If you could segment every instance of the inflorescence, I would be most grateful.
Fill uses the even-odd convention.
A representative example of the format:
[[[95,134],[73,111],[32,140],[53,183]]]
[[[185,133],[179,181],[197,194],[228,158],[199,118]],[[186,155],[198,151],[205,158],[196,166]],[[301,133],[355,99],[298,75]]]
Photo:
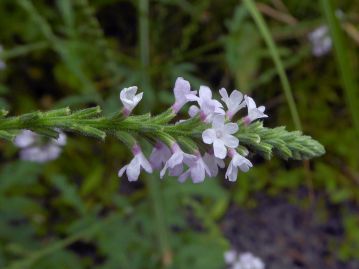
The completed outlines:
[[[120,90],[120,99],[123,105],[122,111],[106,116],[101,116],[101,110],[98,106],[73,112],[68,108],[58,109],[46,112],[34,112],[15,117],[6,117],[7,111],[1,111],[0,124],[0,138],[11,140],[21,149],[20,158],[31,161],[44,162],[57,158],[66,142],[66,135],[62,132],[74,132],[98,138],[103,140],[107,135],[113,135],[125,144],[133,152],[133,159],[118,171],[119,176],[126,174],[129,181],[134,181],[138,180],[141,170],[151,173],[158,170],[162,179],[166,174],[178,177],[178,182],[184,182],[189,178],[195,183],[203,182],[206,177],[216,177],[220,169],[224,169],[227,165],[225,176],[229,181],[237,181],[238,171],[247,172],[254,164],[248,159],[249,153],[258,153],[269,160],[273,153],[285,159],[291,158],[297,160],[309,159],[324,154],[324,149],[322,145],[310,137],[302,135],[299,131],[287,132],[284,127],[270,128],[263,127],[261,119],[268,118],[264,106],[257,106],[253,99],[237,90],[233,90],[230,94],[223,88],[219,90],[221,101],[214,99],[211,89],[206,86],[200,86],[198,91],[192,90],[189,82],[179,76],[175,83],[174,89],[175,103],[166,111],[153,117],[149,114],[139,115],[131,115],[133,110],[141,101],[143,93],[139,93],[136,86]],[[179,112],[187,103],[191,103],[188,109],[189,116],[185,119],[178,120]],[[153,148],[148,160],[141,147],[145,142],[149,142]],[[44,141],[43,136],[51,138]]]

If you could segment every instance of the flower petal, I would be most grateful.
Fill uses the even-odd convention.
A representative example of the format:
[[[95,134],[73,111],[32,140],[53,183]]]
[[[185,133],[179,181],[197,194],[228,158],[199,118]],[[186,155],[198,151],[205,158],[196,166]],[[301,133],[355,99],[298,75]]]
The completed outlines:
[[[205,177],[205,170],[203,164],[202,166],[200,161],[198,161],[198,162],[195,166],[191,167],[190,172],[191,170],[191,175],[193,183],[199,183],[204,181]]]
[[[222,98],[221,98],[224,103],[225,101],[226,105],[229,100],[229,97],[226,89],[225,88],[221,88],[219,91],[220,94]]]
[[[143,153],[139,153],[138,156],[140,164],[146,172],[151,173],[153,172],[153,170],[150,163],[149,162],[146,158]]]
[[[204,143],[208,144],[212,144],[214,140],[216,137],[216,131],[213,129],[209,129],[205,130],[202,134],[202,138]]]
[[[239,140],[235,136],[226,134],[226,135],[223,136],[222,140],[225,146],[232,148],[237,148],[239,144]]]
[[[190,116],[190,117],[194,117],[198,114],[200,110],[197,106],[193,105],[191,106],[190,107],[188,112]]]
[[[184,99],[185,95],[189,93],[190,91],[190,83],[186,80],[181,77],[178,77],[176,80],[174,88],[174,93],[176,100],[179,99]]]
[[[222,129],[224,127],[224,123],[225,119],[224,115],[215,115],[213,118],[212,125],[214,129]]]
[[[246,105],[247,103],[248,111],[250,111],[252,109],[256,108],[256,104],[252,98],[246,95],[245,95],[244,99],[245,98]]]
[[[237,132],[239,128],[238,125],[239,124],[234,123],[230,122],[232,123],[228,123],[224,125],[224,131],[229,134],[233,134]]]
[[[139,157],[138,159],[136,155],[131,161],[128,166],[126,170],[126,173],[129,181],[137,181],[138,178],[140,173],[140,162]]]
[[[126,170],[128,166],[129,165],[126,165],[124,166],[119,170],[118,175],[119,177],[123,177],[122,176]]]
[[[227,150],[225,146],[223,141],[219,139],[215,139],[213,143],[214,153],[215,156],[220,159],[224,159],[226,157],[227,151]]]
[[[201,99],[211,99],[212,97],[212,92],[209,87],[205,86],[200,86],[199,93],[200,100]]]

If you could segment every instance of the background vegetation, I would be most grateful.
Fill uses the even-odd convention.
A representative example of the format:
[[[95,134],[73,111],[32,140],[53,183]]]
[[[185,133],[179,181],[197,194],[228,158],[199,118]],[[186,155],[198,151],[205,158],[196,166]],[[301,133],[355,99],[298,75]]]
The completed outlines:
[[[71,136],[60,159],[43,165],[19,161],[17,149],[12,145],[1,141],[0,200],[0,268],[179,268],[224,268],[223,252],[233,247],[241,251],[251,251],[262,257],[268,268],[276,268],[276,261],[288,261],[285,268],[313,268],[320,261],[324,268],[359,268],[359,261],[359,172],[359,106],[358,81],[359,5],[357,1],[313,1],[275,0],[261,1],[159,0],[155,1],[85,0],[1,0],[0,5],[0,42],[4,49],[0,56],[7,66],[0,71],[0,106],[10,110],[13,115],[40,109],[69,106],[75,109],[100,104],[107,114],[120,109],[119,90],[126,86],[137,85],[144,91],[144,98],[137,112],[161,112],[173,103],[172,88],[176,77],[183,76],[196,87],[204,83],[214,90],[224,87],[231,90],[236,88],[255,97],[258,102],[266,105],[270,118],[265,121],[266,126],[286,125],[290,131],[300,128],[320,141],[328,150],[325,156],[307,163],[276,160],[265,162],[257,156],[254,168],[246,174],[241,174],[235,184],[226,183],[223,175],[199,185],[179,184],[173,177],[160,181],[157,173],[152,176],[142,175],[139,183],[130,183],[117,177],[117,170],[130,159],[129,151],[115,140],[99,142],[87,137]],[[259,219],[261,210],[269,213],[254,229],[274,231],[266,240],[278,239],[275,232],[286,227],[288,217],[297,223],[313,222],[324,229],[323,241],[313,237],[314,243],[308,241],[307,225],[297,225],[285,235],[285,240],[296,239],[300,244],[281,251],[279,239],[274,241],[272,254],[260,248],[268,243],[241,227],[251,219]],[[333,49],[321,57],[313,56],[308,34],[322,25],[328,25],[333,43]],[[279,205],[293,205],[281,215],[273,215],[271,209]],[[308,250],[314,260],[297,257]],[[242,242],[239,238],[246,238],[257,246]]]

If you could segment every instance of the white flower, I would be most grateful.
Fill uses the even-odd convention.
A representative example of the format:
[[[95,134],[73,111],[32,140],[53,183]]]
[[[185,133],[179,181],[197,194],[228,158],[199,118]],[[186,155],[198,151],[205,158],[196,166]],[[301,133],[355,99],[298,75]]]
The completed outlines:
[[[160,178],[163,178],[168,168],[169,170],[169,174],[172,176],[178,176],[182,173],[183,169],[183,162],[185,157],[188,157],[193,156],[182,151],[178,144],[174,143],[171,147],[173,155],[168,159],[160,173]]]
[[[163,143],[161,142],[157,142],[153,149],[151,154],[149,160],[154,170],[155,169],[160,169],[167,161],[171,156],[171,152],[169,148]]]
[[[332,40],[329,34],[329,30],[327,26],[323,25],[322,25],[313,31],[308,34],[308,37],[311,43],[312,47],[312,54],[317,57],[318,57],[322,56],[326,54],[331,50],[332,46]]]
[[[141,100],[143,96],[143,92],[140,93],[136,95],[137,89],[138,89],[137,86],[133,86],[131,87],[125,88],[121,90],[120,94],[120,98],[124,106],[124,113],[127,117],[128,116]]]
[[[118,175],[120,177],[124,174],[125,170],[129,181],[137,181],[140,173],[141,167],[147,172],[150,173],[154,172],[153,171],[151,165],[142,152],[141,148],[137,145],[135,145],[132,150],[134,157],[128,165],[126,165],[119,170]]]
[[[237,180],[238,171],[238,167],[241,171],[246,172],[253,166],[251,162],[247,159],[241,155],[237,153],[234,149],[230,149],[228,154],[232,159],[230,163],[226,172],[225,176],[228,180],[233,182]]]
[[[226,251],[224,254],[224,260],[226,264],[231,265],[235,263],[238,257],[237,258],[237,253],[236,251],[232,249],[233,250]]]
[[[237,264],[241,266],[237,267],[239,269],[265,269],[265,265],[261,259],[253,255],[252,253],[247,252],[245,253],[244,253],[239,256]]]
[[[265,107],[263,106],[261,106],[257,108],[255,101],[250,97],[246,95],[244,96],[248,111],[248,115],[243,119],[246,124],[248,124],[255,120],[261,118],[265,118],[269,116],[265,114],[264,115]]]
[[[17,147],[21,148],[20,155],[20,159],[34,162],[43,163],[53,160],[58,158],[62,150],[62,148],[66,143],[67,138],[65,134],[59,130],[57,130],[59,133],[59,137],[56,139],[48,139],[37,134],[29,130],[23,130],[20,134],[15,137],[14,143]]]
[[[219,90],[220,95],[222,96],[221,100],[225,103],[228,109],[227,114],[227,116],[230,120],[238,111],[246,106],[246,104],[244,101],[243,95],[240,91],[236,90],[232,91],[232,92],[229,97],[227,91],[225,88],[223,88]]]
[[[193,182],[194,183],[199,183],[204,181],[206,173],[210,176],[210,172],[207,166],[200,155],[199,153],[197,156],[193,155],[188,155],[184,157],[184,162],[187,166],[188,164],[189,169],[181,175],[178,179],[178,181],[182,183],[183,182],[184,182],[190,175]]]
[[[199,90],[199,98],[198,96],[188,95],[187,96],[190,101],[197,101],[199,105],[200,108],[193,106],[191,107],[189,112],[191,117],[195,115],[199,112],[200,112],[200,116],[203,121],[207,122],[211,122],[213,118],[216,114],[219,114],[224,115],[225,113],[222,104],[218,101],[214,99],[212,99],[212,92],[209,87],[203,86],[201,86]]]
[[[227,147],[234,148],[238,147],[239,142],[238,138],[237,138],[232,135],[238,131],[238,125],[235,123],[229,123],[225,124],[225,120],[224,115],[217,115],[213,117],[212,128],[208,129],[203,132],[202,135],[203,142],[207,144],[213,144],[214,154],[217,158],[224,159],[227,154]]]
[[[214,177],[218,175],[218,167],[223,168],[225,167],[225,164],[223,160],[216,157],[215,157],[213,153],[205,153],[203,157],[203,160],[206,164],[210,172],[210,177]]]
[[[191,99],[195,98],[196,97],[197,91],[191,91],[190,88],[190,84],[186,79],[185,81],[182,77],[178,77],[176,80],[174,88],[175,102],[173,106],[172,105],[172,110],[177,114],[180,109]]]
[[[2,61],[0,57],[0,70],[4,69],[5,67],[6,69],[6,64],[3,60]],[[3,52],[3,48],[0,44],[0,54],[4,53]]]

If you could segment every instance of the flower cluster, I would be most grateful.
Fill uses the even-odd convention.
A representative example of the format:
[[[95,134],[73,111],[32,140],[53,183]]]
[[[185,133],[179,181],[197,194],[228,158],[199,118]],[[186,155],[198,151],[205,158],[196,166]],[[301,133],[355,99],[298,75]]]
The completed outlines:
[[[59,137],[56,139],[53,138],[49,139],[46,137],[41,136],[29,130],[24,130],[15,137],[14,144],[20,149],[20,159],[40,163],[44,163],[58,158],[62,150],[62,148],[66,143],[67,137],[64,133],[59,130],[57,130],[59,133]]]
[[[229,181],[236,181],[239,170],[246,172],[252,167],[252,163],[245,157],[249,152],[239,145],[239,140],[236,136],[241,124],[248,125],[255,120],[268,117],[264,112],[265,106],[257,106],[253,99],[237,90],[233,90],[230,94],[223,88],[219,90],[222,103],[214,98],[211,89],[206,86],[200,86],[199,91],[192,90],[189,82],[179,76],[175,83],[174,90],[175,101],[171,108],[171,114],[176,115],[184,105],[190,102],[197,103],[190,106],[188,111],[190,118],[178,122],[182,123],[188,121],[192,118],[198,117],[205,127],[195,147],[186,152],[178,141],[172,139],[158,140],[154,146],[148,162],[137,142],[132,145],[132,150],[134,157],[131,162],[118,171],[120,177],[126,172],[129,181],[137,181],[142,167],[148,174],[159,169],[161,179],[167,173],[171,176],[176,176],[181,183],[191,178],[194,183],[203,182],[206,177],[216,177],[220,168],[225,168],[225,160],[228,156],[230,160],[225,176]],[[137,87],[131,87],[121,90],[120,98],[124,106],[123,115],[128,116],[141,100],[142,93],[136,95]],[[247,113],[242,117],[238,117],[238,112],[247,107]]]
[[[314,30],[308,34],[309,41],[311,42],[312,48],[312,54],[317,57],[319,57],[323,56],[329,52],[331,52],[330,51],[332,47],[332,40],[330,36],[328,27],[324,25],[322,25]]]
[[[226,252],[225,251],[224,258],[225,262],[230,269],[265,269],[265,265],[261,259],[255,256],[251,253],[250,252],[246,252],[241,254],[239,254],[234,250],[230,250]]]

